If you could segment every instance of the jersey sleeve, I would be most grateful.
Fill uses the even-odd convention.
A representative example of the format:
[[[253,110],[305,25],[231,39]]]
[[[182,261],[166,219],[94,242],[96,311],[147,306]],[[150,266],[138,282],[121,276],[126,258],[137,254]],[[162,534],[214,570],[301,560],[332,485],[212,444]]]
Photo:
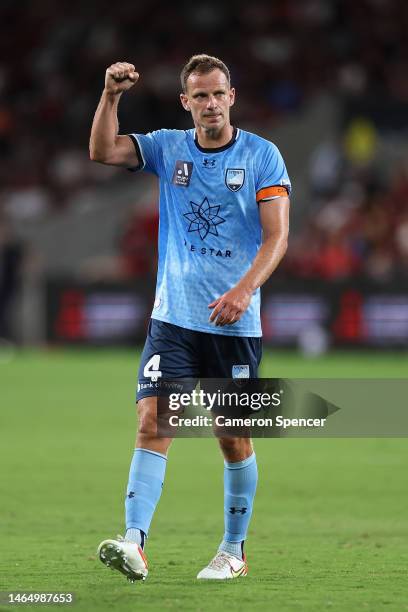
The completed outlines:
[[[145,134],[139,134],[133,133],[129,135],[135,147],[137,155],[141,162],[138,166],[128,169],[132,171],[139,171],[143,170],[159,176],[163,167],[162,132],[163,131],[159,130]]]
[[[268,143],[262,153],[262,158],[260,162],[258,180],[256,184],[256,201],[259,202],[271,200],[283,196],[290,196],[291,190],[291,185],[284,161],[280,152],[276,146],[272,143]]]

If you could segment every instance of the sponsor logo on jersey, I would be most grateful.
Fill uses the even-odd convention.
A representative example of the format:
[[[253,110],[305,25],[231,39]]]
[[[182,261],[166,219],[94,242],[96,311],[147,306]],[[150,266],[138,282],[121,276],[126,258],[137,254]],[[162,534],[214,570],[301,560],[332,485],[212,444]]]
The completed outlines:
[[[232,258],[232,251],[228,249],[223,250],[215,248],[207,247],[202,247],[189,243],[184,239],[184,245],[190,252],[200,254],[198,255],[221,257],[228,258]]]
[[[206,196],[200,204],[190,201],[191,212],[185,213],[183,215],[189,222],[188,232],[197,232],[203,241],[209,233],[217,237],[218,235],[217,226],[225,222],[225,220],[219,215],[220,205],[210,205]]]
[[[193,168],[193,163],[188,161],[177,160],[176,162],[174,171],[172,179],[172,184],[179,186],[188,187],[190,182]]]
[[[227,168],[225,176],[225,181],[226,185],[231,191],[236,192],[241,189],[244,183],[245,179],[245,169]]]
[[[236,379],[237,378],[244,378],[246,379],[250,377],[249,375],[250,375],[249,365],[233,365],[232,368],[232,378]]]

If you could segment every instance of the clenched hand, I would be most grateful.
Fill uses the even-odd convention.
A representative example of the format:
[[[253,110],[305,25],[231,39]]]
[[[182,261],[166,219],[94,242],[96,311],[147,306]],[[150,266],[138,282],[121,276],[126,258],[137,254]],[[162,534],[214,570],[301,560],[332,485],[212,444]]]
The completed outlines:
[[[132,64],[124,62],[118,62],[113,64],[106,70],[105,81],[105,91],[109,94],[117,95],[131,88],[139,80],[139,73],[135,71],[135,66]]]

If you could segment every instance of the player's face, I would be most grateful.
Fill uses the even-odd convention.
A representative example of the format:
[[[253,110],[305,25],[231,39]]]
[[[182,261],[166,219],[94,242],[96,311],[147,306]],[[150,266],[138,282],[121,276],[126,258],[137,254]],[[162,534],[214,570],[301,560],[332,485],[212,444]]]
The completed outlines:
[[[227,78],[223,72],[219,69],[215,69],[211,72],[203,75],[191,73],[187,80],[187,91],[180,96],[183,107],[187,110],[191,112],[194,123],[196,127],[209,131],[220,132],[225,126],[230,124],[230,107],[233,105],[235,97],[235,89],[229,87]]]

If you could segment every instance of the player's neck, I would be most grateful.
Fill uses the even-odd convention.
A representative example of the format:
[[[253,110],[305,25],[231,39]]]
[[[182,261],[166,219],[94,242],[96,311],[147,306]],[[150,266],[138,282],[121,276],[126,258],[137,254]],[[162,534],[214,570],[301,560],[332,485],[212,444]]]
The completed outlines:
[[[230,142],[233,136],[234,130],[232,126],[228,124],[220,130],[210,129],[205,129],[200,126],[196,126],[196,138],[199,145],[204,148],[217,148],[222,147]]]

